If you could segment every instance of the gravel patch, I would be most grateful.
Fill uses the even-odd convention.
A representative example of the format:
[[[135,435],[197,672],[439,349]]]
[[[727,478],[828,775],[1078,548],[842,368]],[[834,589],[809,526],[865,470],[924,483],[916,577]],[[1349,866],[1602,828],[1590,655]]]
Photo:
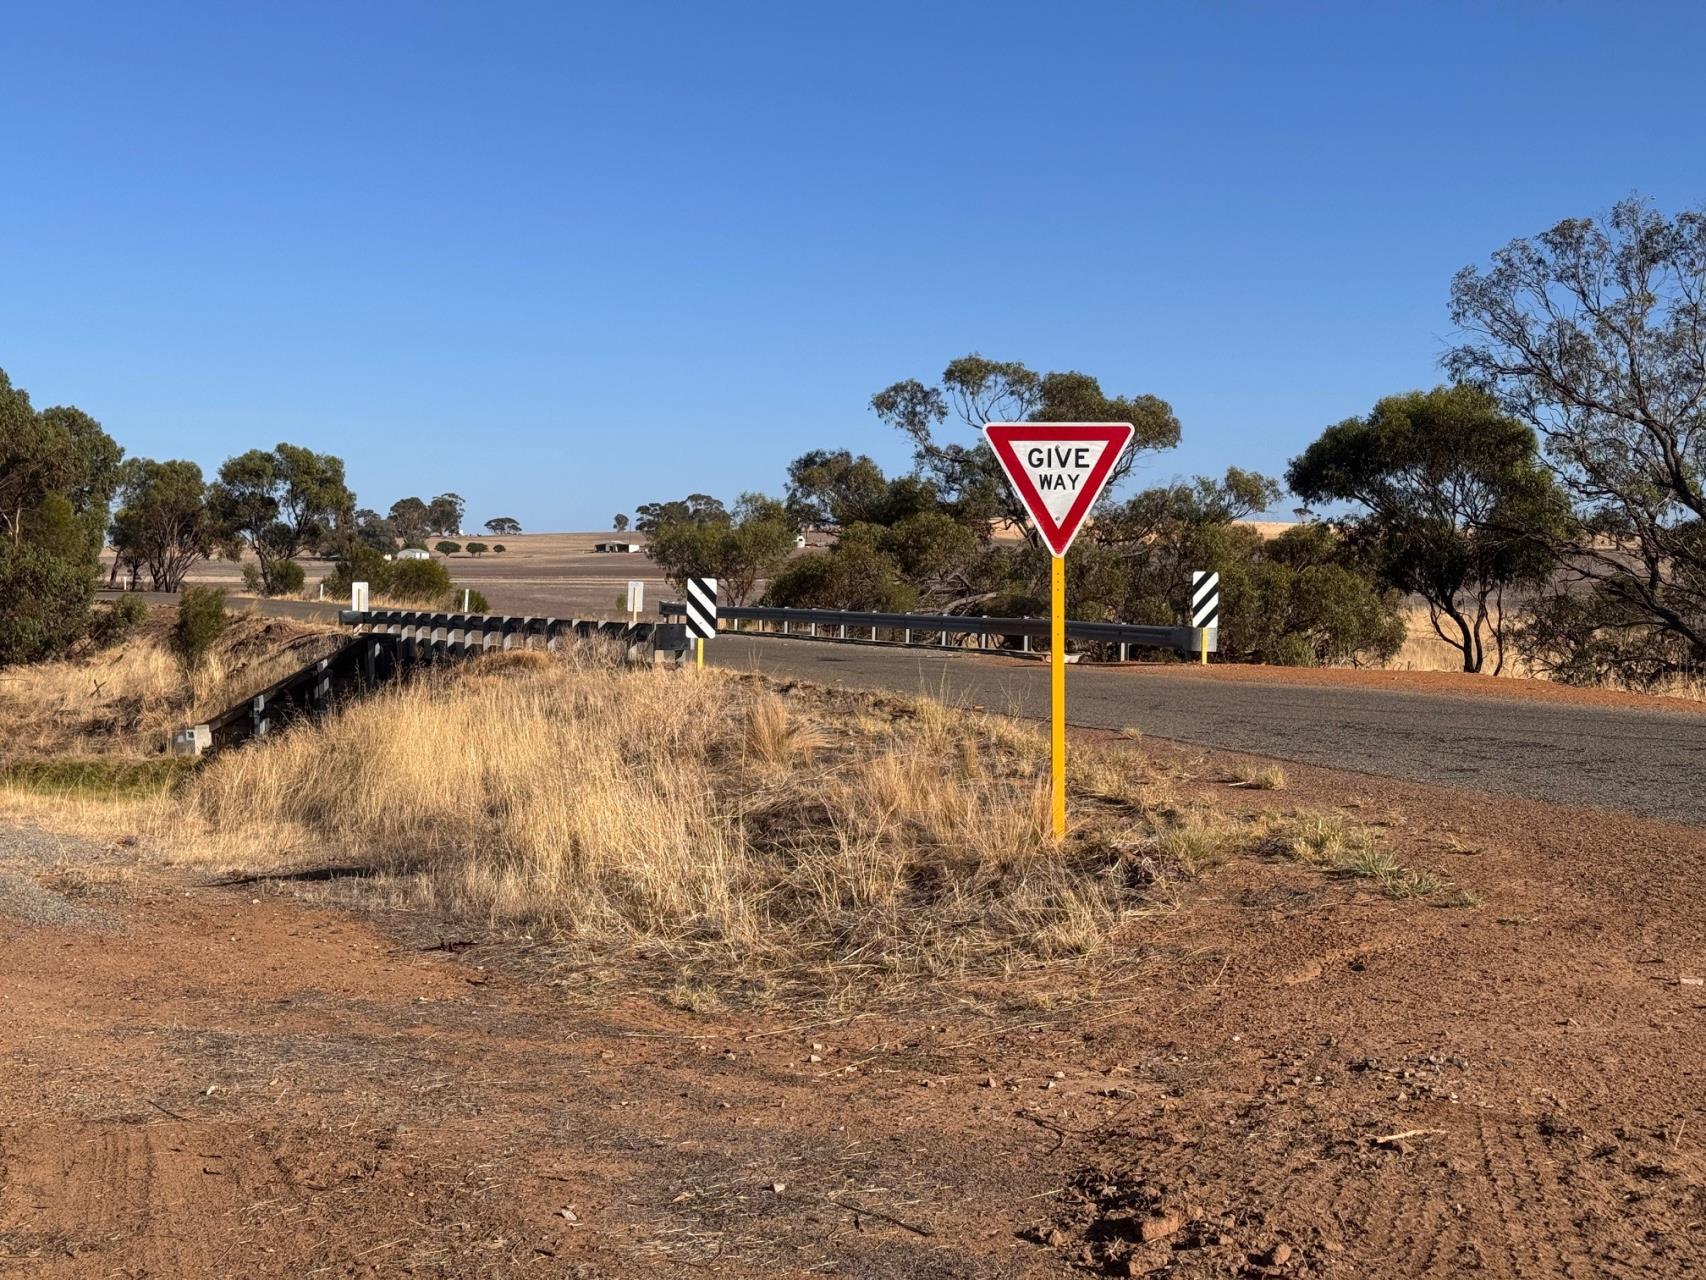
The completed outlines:
[[[30,926],[74,927],[107,930],[119,928],[119,919],[110,913],[70,899],[38,882],[37,877],[70,865],[115,862],[115,853],[93,842],[28,828],[0,826],[0,919]]]

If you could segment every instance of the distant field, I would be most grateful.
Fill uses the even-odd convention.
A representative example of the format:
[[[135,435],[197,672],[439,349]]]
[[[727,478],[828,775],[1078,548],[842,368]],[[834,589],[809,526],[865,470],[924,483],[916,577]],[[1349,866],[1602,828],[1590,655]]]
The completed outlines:
[[[548,616],[621,616],[627,580],[637,579],[645,583],[645,614],[653,616],[660,601],[675,596],[658,568],[646,554],[596,553],[595,543],[627,539],[644,544],[645,535],[604,532],[541,533],[477,539],[491,545],[501,540],[507,551],[500,555],[440,557],[457,585],[474,588],[485,594],[493,613]],[[1461,657],[1433,632],[1425,607],[1413,603],[1407,611],[1408,638],[1389,666],[1396,670],[1461,671]],[[241,592],[241,562],[211,561],[190,574],[190,583],[220,585],[234,592]],[[311,598],[317,581],[331,573],[330,562],[304,559]],[[1274,537],[1291,526],[1289,522],[1248,522],[1265,537]],[[1012,541],[1020,535],[1014,528],[997,529],[997,541]],[[1506,675],[1528,675],[1519,662],[1507,662]]]
[[[644,554],[595,553],[594,543],[627,537],[643,543],[644,536],[601,533],[540,533],[476,539],[491,545],[501,541],[507,550],[502,554],[440,556],[457,586],[480,590],[496,613],[559,616],[620,616],[627,580],[644,580],[646,613],[655,614],[657,603],[671,594],[658,567]],[[241,562],[209,561],[190,575],[190,583],[216,585],[241,592]],[[311,595],[317,582],[331,573],[331,563],[307,558],[303,562]]]

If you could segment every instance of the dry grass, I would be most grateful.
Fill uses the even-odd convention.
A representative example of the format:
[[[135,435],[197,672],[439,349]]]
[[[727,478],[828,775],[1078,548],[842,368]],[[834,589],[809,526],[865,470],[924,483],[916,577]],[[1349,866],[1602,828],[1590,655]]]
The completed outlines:
[[[256,875],[357,868],[332,891],[552,939],[591,958],[657,962],[667,1000],[697,1011],[793,989],[861,993],[928,976],[1013,975],[1018,969],[1130,954],[1111,942],[1133,918],[1178,908],[1186,884],[1239,854],[1270,847],[1339,875],[1373,878],[1391,896],[1429,895],[1442,886],[1396,865],[1363,831],[1333,819],[1227,817],[1188,773],[1165,770],[1125,742],[1077,742],[1072,753],[1072,835],[1058,843],[1048,833],[1046,738],[1032,724],[915,699],[778,683],[753,676],[625,667],[608,646],[585,645],[557,654],[511,650],[420,675],[276,737],[217,756],[168,792],[116,791],[106,801],[0,777],[0,812],[64,831],[142,841],[179,863]],[[38,694],[88,673],[39,675]],[[168,711],[189,695],[161,676]],[[147,647],[114,662],[151,670]]]
[[[47,756],[148,755],[168,750],[174,732],[220,711],[303,665],[335,640],[333,630],[291,621],[236,614],[202,670],[186,676],[164,642],[174,611],[156,609],[142,631],[124,646],[79,657],[0,671],[0,721],[8,729],[0,748],[0,761]]]
[[[1296,861],[1320,868],[1337,877],[1371,880],[1385,896],[1396,899],[1433,897],[1451,886],[1444,879],[1428,871],[1404,866],[1371,828],[1348,822],[1339,815],[1315,815],[1272,821],[1270,846]]]
[[[413,905],[600,949],[633,952],[688,966],[679,1002],[694,1005],[702,972],[853,982],[988,970],[1099,953],[1123,921],[1144,910],[1157,879],[1194,874],[1207,864],[1194,845],[1174,855],[1155,838],[1178,824],[1165,789],[1130,751],[1117,761],[1089,750],[1079,757],[1101,789],[1064,846],[1048,836],[1044,742],[1032,728],[916,700],[773,686],[754,677],[620,669],[584,658],[499,654],[383,692],[317,724],[214,759],[188,793],[192,821],[177,820],[180,857],[250,873],[352,863],[382,874],[386,889]]]
[[[1282,768],[1272,765],[1261,765],[1242,762],[1230,767],[1226,777],[1227,783],[1232,786],[1256,790],[1284,790],[1287,785],[1287,778]]]

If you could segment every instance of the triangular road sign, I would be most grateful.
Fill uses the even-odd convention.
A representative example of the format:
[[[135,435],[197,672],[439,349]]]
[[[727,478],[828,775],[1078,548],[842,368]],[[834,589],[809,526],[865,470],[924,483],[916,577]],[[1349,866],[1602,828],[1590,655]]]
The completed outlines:
[[[1130,423],[990,423],[984,427],[985,435],[1009,480],[1029,512],[1052,555],[1063,558],[1135,432]]]

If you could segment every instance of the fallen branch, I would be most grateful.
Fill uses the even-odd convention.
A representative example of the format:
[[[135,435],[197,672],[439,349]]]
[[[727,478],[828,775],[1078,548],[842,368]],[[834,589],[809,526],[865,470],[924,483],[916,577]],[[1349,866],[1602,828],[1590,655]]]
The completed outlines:
[[[1372,1140],[1375,1145],[1391,1145],[1405,1139],[1427,1135],[1444,1134],[1447,1130],[1436,1128],[1419,1128],[1376,1137]]]
[[[878,1219],[909,1231],[922,1237],[931,1237],[935,1234],[931,1227],[911,1223],[889,1214],[838,1200],[830,1196],[823,1196],[826,1202],[845,1211]]]

